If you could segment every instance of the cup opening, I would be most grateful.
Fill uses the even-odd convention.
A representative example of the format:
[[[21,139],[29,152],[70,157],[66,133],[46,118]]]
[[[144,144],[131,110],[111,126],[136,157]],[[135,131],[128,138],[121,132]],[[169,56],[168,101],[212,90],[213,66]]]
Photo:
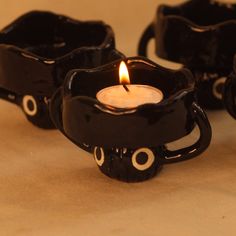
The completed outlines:
[[[183,90],[187,90],[193,87],[193,84],[189,77],[182,70],[174,71],[166,69],[167,68],[158,69],[139,59],[137,60],[128,59],[127,64],[130,76],[131,84],[135,84],[148,85],[156,88],[162,91],[165,100],[169,98],[176,95],[179,91]],[[82,96],[86,96],[95,99],[98,92],[104,88],[112,86],[119,85],[119,75],[118,70],[120,61],[109,65],[105,67],[98,68],[94,70],[86,71],[74,72],[74,75],[68,76],[74,79],[68,79],[68,88],[71,97]]]
[[[223,22],[232,20],[236,20],[236,5],[234,4],[229,4],[222,2],[217,1],[201,0],[193,0],[195,1],[190,1],[185,4],[175,7],[171,7],[165,6],[163,9],[163,14],[166,16],[177,15],[181,17],[183,17],[189,20],[195,24],[201,26],[206,26],[218,24]]]
[[[6,34],[4,36],[2,43],[10,44],[30,52],[44,58],[51,59],[55,59],[64,55],[78,48],[85,47],[97,47],[104,43],[107,36],[107,28],[102,22],[81,22],[70,19],[66,17],[46,12],[33,12],[18,19],[13,26],[9,28],[9,31],[5,29]]]

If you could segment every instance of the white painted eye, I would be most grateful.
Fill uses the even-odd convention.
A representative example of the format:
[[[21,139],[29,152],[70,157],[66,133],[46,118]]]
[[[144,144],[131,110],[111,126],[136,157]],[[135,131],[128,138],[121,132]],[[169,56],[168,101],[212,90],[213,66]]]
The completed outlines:
[[[38,111],[37,107],[37,103],[34,97],[29,95],[27,95],[23,97],[22,104],[23,109],[26,114],[30,116],[34,116],[36,115]]]
[[[94,149],[94,156],[95,160],[99,167],[100,165],[100,168],[103,164],[105,160],[104,150],[102,148],[96,147]]]
[[[223,98],[223,93],[222,95],[223,90],[223,87],[225,83],[227,78],[225,77],[223,77],[215,81],[215,83],[213,85],[213,93],[216,98],[220,100],[224,99]]]
[[[142,149],[138,149],[132,156],[132,163],[133,165],[137,170],[144,171],[151,167],[155,160],[155,157],[153,153],[150,149],[146,148],[140,148]]]

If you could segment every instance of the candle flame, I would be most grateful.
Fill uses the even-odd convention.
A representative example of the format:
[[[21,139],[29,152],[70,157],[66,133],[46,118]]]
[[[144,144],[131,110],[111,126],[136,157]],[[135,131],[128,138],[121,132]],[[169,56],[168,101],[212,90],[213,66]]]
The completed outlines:
[[[119,71],[120,83],[123,84],[130,84],[130,79],[128,69],[125,62],[123,60],[120,65]]]

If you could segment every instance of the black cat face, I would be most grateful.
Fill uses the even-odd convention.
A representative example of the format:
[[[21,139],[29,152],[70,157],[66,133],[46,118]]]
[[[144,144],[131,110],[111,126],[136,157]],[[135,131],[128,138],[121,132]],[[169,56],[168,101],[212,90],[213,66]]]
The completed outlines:
[[[94,147],[94,158],[101,171],[106,175],[113,178],[128,182],[136,182],[148,179],[156,174],[161,167],[160,157],[158,155],[158,151],[155,151],[149,148],[141,148],[136,150],[124,148],[119,148],[107,149],[99,147]]]

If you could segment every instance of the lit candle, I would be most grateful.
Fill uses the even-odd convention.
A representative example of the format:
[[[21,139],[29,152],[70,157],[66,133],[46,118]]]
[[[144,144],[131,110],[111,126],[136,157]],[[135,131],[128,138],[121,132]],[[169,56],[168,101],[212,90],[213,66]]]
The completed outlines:
[[[163,95],[162,91],[152,86],[135,84],[130,84],[129,73],[126,64],[122,61],[119,69],[120,85],[113,86],[105,88],[99,91],[96,96],[99,101],[104,104],[118,108],[134,108],[141,105],[146,104],[155,104],[161,102],[163,99]]]

